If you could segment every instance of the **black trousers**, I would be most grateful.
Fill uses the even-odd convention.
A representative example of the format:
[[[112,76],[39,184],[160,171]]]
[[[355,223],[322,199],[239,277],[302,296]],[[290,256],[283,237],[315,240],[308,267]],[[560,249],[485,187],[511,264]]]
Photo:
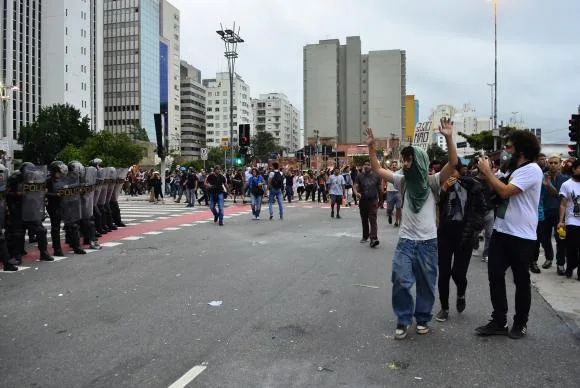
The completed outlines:
[[[119,205],[117,201],[111,201],[109,205],[110,207],[114,224],[118,225],[122,224],[121,212],[120,209]]]
[[[490,292],[493,309],[492,318],[499,324],[503,326],[507,323],[508,301],[507,303],[505,276],[506,270],[511,268],[515,285],[515,309],[514,324],[523,325],[527,324],[531,301],[531,286],[529,270],[535,252],[536,240],[529,240],[498,232],[494,229],[490,242],[489,250],[488,273]]]
[[[466,225],[462,222],[442,222],[438,229],[438,264],[439,272],[438,285],[439,297],[442,309],[449,310],[450,279],[452,278],[457,287],[457,297],[465,296],[467,285],[467,274],[473,249],[473,238],[468,241],[462,241],[461,236]]]
[[[7,218],[6,235],[7,246],[10,257],[16,258],[20,258],[24,249],[25,243],[25,234],[27,229],[33,232],[37,239],[38,248],[42,256],[49,256],[47,249],[48,244],[47,239],[47,231],[43,226],[41,221],[35,222],[24,222],[22,219],[22,213],[21,204],[10,207],[10,213]]]
[[[51,239],[53,251],[55,252],[55,255],[62,254],[62,249],[60,237],[61,223],[62,221],[61,210],[60,206],[48,206],[47,211],[49,215],[51,226]]]
[[[87,245],[93,242],[97,241],[95,224],[92,218],[82,218],[79,223],[80,229],[80,233],[82,234],[84,242]]]
[[[566,240],[565,238],[566,246],[566,272],[572,273],[574,269],[578,268],[579,264],[580,252],[580,226],[566,225]]]
[[[564,266],[566,259],[566,244],[565,240],[560,238],[557,232],[557,226],[559,222],[559,215],[557,210],[555,211],[549,211],[545,212],[545,218],[542,224],[541,234],[544,242],[543,246],[546,260],[552,261],[554,258],[554,252],[551,239],[553,235],[556,242],[556,261],[558,266]]]
[[[100,234],[103,234],[104,232],[103,228],[102,215],[99,207],[98,204],[94,204],[93,209],[93,218],[96,231]]]
[[[374,201],[360,200],[359,207],[359,211],[361,219],[362,227],[362,236],[364,240],[369,238],[375,240],[377,239],[377,217],[378,205],[377,200]]]

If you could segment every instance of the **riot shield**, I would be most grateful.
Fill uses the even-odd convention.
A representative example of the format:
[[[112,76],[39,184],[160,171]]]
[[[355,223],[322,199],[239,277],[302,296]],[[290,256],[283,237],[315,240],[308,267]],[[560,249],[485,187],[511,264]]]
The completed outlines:
[[[99,168],[97,174],[97,183],[99,187],[99,194],[98,199],[96,196],[95,198],[95,202],[99,205],[104,205],[106,201],[107,192],[106,177],[106,169],[104,168]]]
[[[118,199],[121,192],[127,176],[129,169],[127,168],[117,168],[116,171],[117,178],[116,183],[116,187],[113,196],[113,201],[118,203]]]
[[[116,170],[114,167],[108,167],[106,168],[107,172],[106,174],[108,183],[106,204],[107,203],[111,202],[116,186],[116,181],[117,177]]]
[[[22,194],[22,222],[42,222],[45,215],[45,195],[46,189],[47,167],[46,165],[41,165],[39,166],[28,166],[22,173],[22,181],[19,185],[19,190]]]
[[[88,219],[93,216],[93,212],[94,200],[96,193],[97,171],[95,167],[89,166],[85,168],[85,173],[81,180],[82,189],[81,200],[81,210],[83,219]]]
[[[64,224],[69,224],[77,222],[81,219],[80,185],[79,175],[77,171],[72,171],[65,175],[54,181],[54,187],[59,195],[60,201],[62,220]]]
[[[1,235],[4,228],[5,218],[5,198],[6,186],[8,175],[8,170],[3,165],[4,169],[0,169],[0,233]]]

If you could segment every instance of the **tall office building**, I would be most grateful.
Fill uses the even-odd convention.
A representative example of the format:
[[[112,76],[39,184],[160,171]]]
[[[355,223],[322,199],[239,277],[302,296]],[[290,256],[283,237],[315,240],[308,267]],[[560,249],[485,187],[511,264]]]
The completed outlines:
[[[300,125],[300,113],[298,109],[292,105],[285,94],[279,93],[261,94],[258,99],[252,99],[253,117],[254,117],[253,124],[255,131],[266,131],[270,133],[277,139],[280,146],[285,147],[287,151],[294,152],[300,148],[300,138],[301,134]]]
[[[91,116],[91,52],[91,3],[87,0],[70,1],[60,0],[51,0],[50,6],[43,7],[41,17],[42,34],[41,47],[41,64],[43,76],[41,80],[42,106],[69,103],[81,112],[81,116]]]
[[[104,129],[114,132],[130,132],[136,125],[145,128],[151,141],[155,140],[154,114],[160,112],[160,9],[159,0],[104,0],[103,23],[104,50],[103,55],[104,77]]]
[[[168,138],[168,147],[171,154],[181,154],[180,138],[181,134],[180,113],[180,11],[172,5],[166,0],[160,0],[160,33],[161,37],[160,46],[160,69],[161,111],[167,112]]]
[[[216,74],[216,79],[203,79],[203,84],[207,91],[206,118],[206,143],[208,147],[220,147],[228,144],[230,140],[230,100],[229,96],[230,90],[229,72],[221,72]],[[253,123],[253,114],[251,106],[250,91],[249,87],[238,74],[235,74],[233,89],[234,94],[233,105],[233,142],[235,146],[238,142],[238,125],[244,123]]]
[[[180,84],[181,99],[180,103],[181,109],[181,156],[196,159],[200,159],[200,148],[205,144],[206,118],[206,90],[201,81],[201,71],[189,64],[185,61],[181,61],[180,68],[180,72],[181,86]]]
[[[305,137],[312,139],[316,129],[320,138],[333,139],[339,143],[357,143],[363,141],[363,132],[368,127],[372,127],[379,138],[391,137],[393,133],[398,137],[404,137],[406,124],[405,109],[406,83],[406,52],[401,50],[372,51],[362,56],[360,37],[347,37],[345,45],[341,45],[338,39],[322,40],[317,43],[304,46],[304,97]]]
[[[3,119],[0,137],[9,157],[13,157],[13,151],[20,148],[17,142],[19,132],[21,127],[34,121],[39,112],[41,104],[41,8],[39,0],[20,0],[16,1],[4,1],[0,3],[0,44],[2,45],[1,72],[2,95],[10,98],[3,99],[1,106]],[[18,91],[12,90],[11,86],[18,87]]]
[[[405,134],[403,138],[403,143],[408,144],[412,143],[414,135],[414,130],[419,118],[419,114],[418,110],[419,104],[418,100],[416,100],[414,95],[407,95],[405,99]]]

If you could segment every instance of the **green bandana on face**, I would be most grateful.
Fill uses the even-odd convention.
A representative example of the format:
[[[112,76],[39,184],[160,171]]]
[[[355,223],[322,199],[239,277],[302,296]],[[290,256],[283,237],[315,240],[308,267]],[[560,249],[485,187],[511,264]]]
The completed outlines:
[[[418,213],[428,198],[430,189],[428,182],[428,172],[429,158],[426,152],[419,147],[413,146],[413,161],[410,169],[404,171],[407,198],[410,208],[414,213]]]

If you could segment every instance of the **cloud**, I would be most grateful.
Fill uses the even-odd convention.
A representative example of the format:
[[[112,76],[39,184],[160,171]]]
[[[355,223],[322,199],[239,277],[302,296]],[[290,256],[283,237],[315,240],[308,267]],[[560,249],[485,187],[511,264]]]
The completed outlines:
[[[459,107],[468,102],[473,105],[481,116],[488,116],[490,109],[490,88],[485,84],[493,82],[493,15],[491,2],[486,0],[411,0],[404,2],[396,0],[200,0],[172,0],[173,4],[181,10],[181,57],[201,69],[205,78],[213,77],[217,71],[227,71],[223,45],[215,32],[223,21],[227,27],[235,20],[241,28],[240,33],[246,42],[240,45],[237,71],[250,84],[252,96],[270,92],[284,92],[303,113],[302,102],[303,46],[321,39],[338,38],[344,43],[346,36],[360,36],[363,50],[402,49],[407,51],[407,93],[415,93],[421,104],[421,118],[428,116],[429,110],[439,104],[450,103]],[[530,127],[542,127],[548,141],[567,140],[567,120],[580,102],[578,96],[580,52],[577,40],[580,25],[576,21],[576,15],[580,14],[580,2],[569,0],[540,1],[520,0],[498,0],[498,118],[508,121],[513,111],[518,111]]]

